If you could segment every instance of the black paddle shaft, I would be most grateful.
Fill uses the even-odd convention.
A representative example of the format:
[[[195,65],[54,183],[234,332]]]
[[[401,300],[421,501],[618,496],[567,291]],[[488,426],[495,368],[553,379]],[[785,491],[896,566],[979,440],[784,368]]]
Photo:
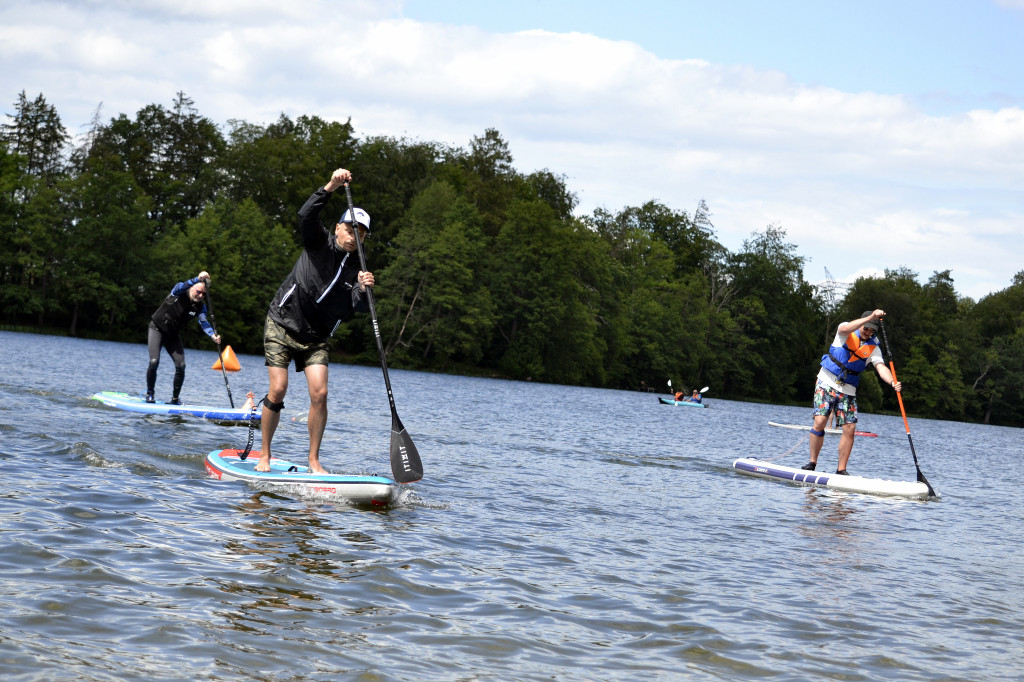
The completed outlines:
[[[219,362],[227,391],[231,408],[234,409],[233,399],[224,365],[224,360],[221,348],[221,344],[217,342]],[[216,336],[216,326],[212,309],[212,301],[210,297],[210,286],[209,279],[205,281],[206,287],[206,304],[209,322]]]
[[[399,483],[410,483],[420,480],[423,475],[423,466],[414,443],[402,424],[398,416],[388,372],[385,352],[378,324],[372,287],[366,287],[367,299],[377,345],[392,417],[392,431],[390,449],[390,458],[393,475]],[[355,238],[361,271],[368,271],[364,252],[358,229],[350,185],[347,181],[344,185],[350,219]]]

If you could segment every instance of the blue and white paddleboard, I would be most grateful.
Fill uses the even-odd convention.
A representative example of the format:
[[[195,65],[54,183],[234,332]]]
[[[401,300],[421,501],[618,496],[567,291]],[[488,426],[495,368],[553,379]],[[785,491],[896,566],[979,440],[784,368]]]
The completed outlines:
[[[229,449],[209,452],[204,465],[210,474],[220,480],[237,480],[255,484],[265,484],[295,488],[314,494],[343,498],[351,503],[378,506],[391,505],[397,496],[399,485],[395,480],[384,476],[368,475],[311,474],[308,467],[277,458],[271,458],[269,473],[256,471],[255,467],[260,455],[260,451],[251,451],[244,461],[240,457],[242,450]]]
[[[142,396],[133,396],[122,392],[102,391],[91,396],[92,399],[99,401],[108,406],[128,411],[146,414],[194,416],[218,422],[226,422],[242,424],[248,423],[250,416],[250,410],[246,408],[231,408],[185,404],[179,405],[174,405],[160,401],[148,404]],[[255,418],[258,422],[261,418],[261,411],[257,410]]]
[[[917,481],[894,481],[883,479],[873,479],[850,475],[831,474],[806,470],[768,462],[752,458],[741,458],[734,461],[733,466],[738,472],[754,476],[791,482],[804,485],[824,487],[840,491],[918,499],[926,499],[930,497],[927,484]]]
[[[809,431],[814,427],[804,424],[788,424],[769,421],[768,424],[775,427],[797,430]],[[823,430],[826,434],[837,435],[841,435],[843,432],[842,428],[832,427],[827,427]],[[878,437],[878,433],[857,430],[853,432],[855,436],[870,437]]]
[[[705,408],[709,405],[705,403],[699,403],[686,400],[677,401],[671,398],[658,397],[661,404]]]

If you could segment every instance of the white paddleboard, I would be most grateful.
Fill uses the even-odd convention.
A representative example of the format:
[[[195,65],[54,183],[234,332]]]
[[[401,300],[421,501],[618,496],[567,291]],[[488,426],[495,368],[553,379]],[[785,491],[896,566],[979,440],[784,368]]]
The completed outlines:
[[[769,421],[768,424],[775,427],[797,430],[810,431],[812,427],[810,425],[790,424],[778,423]],[[842,428],[830,428],[828,427],[824,429],[826,434],[837,435],[842,435]],[[868,437],[878,437],[878,434],[872,432],[862,431],[855,431],[853,435]]]
[[[840,491],[915,499],[929,499],[928,485],[918,481],[896,481],[866,478],[860,476],[832,474],[805,470],[747,457],[735,460],[733,466],[738,472],[759,477],[790,482],[804,485],[825,487]]]

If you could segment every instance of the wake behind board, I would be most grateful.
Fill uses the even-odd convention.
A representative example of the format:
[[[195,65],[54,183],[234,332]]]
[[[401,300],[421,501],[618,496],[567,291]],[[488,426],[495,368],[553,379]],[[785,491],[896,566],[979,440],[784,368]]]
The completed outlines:
[[[873,479],[850,475],[827,474],[771,463],[753,458],[741,458],[734,461],[733,466],[738,472],[754,476],[812,486],[818,486],[840,491],[915,499],[929,499],[928,485],[917,481],[894,481],[883,479]]]
[[[813,428],[809,425],[786,424],[769,421],[769,425],[782,428],[809,431]],[[878,437],[878,434],[866,431],[854,431],[854,436],[871,437]],[[840,428],[825,428],[825,434],[842,435],[842,429]]]
[[[97,400],[108,406],[127,411],[145,414],[190,416],[202,418],[220,423],[241,424],[247,424],[250,417],[250,410],[246,408],[229,408],[186,404],[174,405],[160,401],[153,403],[147,403],[143,397],[129,395],[123,392],[103,391],[91,396],[91,399]],[[257,411],[255,418],[258,422],[261,418],[261,411]]]
[[[271,472],[256,472],[255,467],[260,455],[260,451],[251,451],[245,460],[240,459],[241,449],[213,450],[206,456],[205,465],[207,472],[219,480],[236,480],[250,483],[299,488],[311,493],[342,498],[354,504],[385,506],[394,502],[399,485],[395,480],[382,476],[370,476],[309,473],[308,467],[277,458],[271,458]]]
[[[704,403],[697,403],[686,400],[679,401],[669,398],[659,397],[659,401],[663,404],[684,406],[706,408],[708,405]]]

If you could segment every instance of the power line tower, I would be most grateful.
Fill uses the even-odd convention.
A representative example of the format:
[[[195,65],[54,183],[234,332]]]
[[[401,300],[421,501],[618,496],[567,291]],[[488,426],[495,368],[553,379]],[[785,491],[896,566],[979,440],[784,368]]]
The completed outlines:
[[[825,267],[826,281],[818,285],[822,293],[823,298],[826,303],[826,329],[825,334],[826,342],[830,342],[834,332],[834,323],[838,313],[839,306],[845,298],[851,286],[850,284],[837,282],[827,267]]]

